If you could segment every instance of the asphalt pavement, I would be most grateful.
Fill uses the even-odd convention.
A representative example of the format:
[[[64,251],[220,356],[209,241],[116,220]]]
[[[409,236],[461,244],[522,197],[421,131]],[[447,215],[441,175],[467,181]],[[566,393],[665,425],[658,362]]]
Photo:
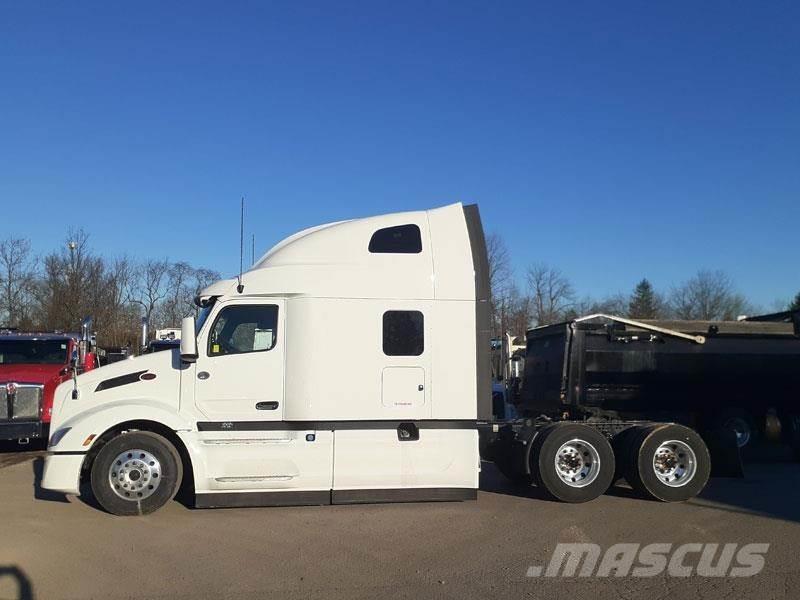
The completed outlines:
[[[664,504],[637,498],[628,487],[617,487],[591,504],[569,505],[548,501],[533,487],[519,488],[509,484],[486,462],[477,502],[196,510],[175,502],[153,515],[133,518],[115,517],[78,498],[65,497],[39,488],[42,453],[0,453],[0,599],[123,598],[151,599],[344,598],[561,598],[598,600],[605,598],[725,598],[794,599],[800,582],[800,465],[788,461],[772,460],[748,465],[746,479],[713,479],[702,497],[680,504]],[[664,573],[651,577],[528,577],[529,567],[547,566],[557,543],[594,543],[605,549],[616,543],[648,544],[655,543],[690,543],[769,543],[762,573],[749,577],[677,577]]]

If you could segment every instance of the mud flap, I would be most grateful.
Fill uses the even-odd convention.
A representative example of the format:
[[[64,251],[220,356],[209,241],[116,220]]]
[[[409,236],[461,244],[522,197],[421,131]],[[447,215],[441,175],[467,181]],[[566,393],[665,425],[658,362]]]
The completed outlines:
[[[515,432],[509,428],[500,431],[492,448],[492,460],[504,476],[515,483],[524,484],[531,484],[530,466],[528,460],[531,442],[536,433],[535,429],[524,427],[519,432]]]
[[[718,429],[706,434],[705,438],[711,457],[711,477],[733,477],[740,478],[744,477],[744,470],[740,450],[738,446],[735,432],[730,429]]]

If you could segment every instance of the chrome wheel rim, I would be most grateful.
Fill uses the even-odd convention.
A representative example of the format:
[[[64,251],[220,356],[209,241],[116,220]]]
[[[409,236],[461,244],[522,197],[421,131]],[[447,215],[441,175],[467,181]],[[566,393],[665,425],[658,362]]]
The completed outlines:
[[[670,487],[681,487],[689,483],[695,475],[697,467],[696,455],[691,447],[683,441],[675,440],[670,440],[660,444],[653,457],[653,469],[660,482]]]
[[[571,487],[580,488],[590,485],[597,478],[600,468],[600,460],[598,451],[591,443],[577,438],[566,442],[559,447],[555,457],[555,469],[558,476],[565,484]]]
[[[750,425],[746,420],[740,417],[733,417],[725,421],[724,428],[733,430],[736,436],[737,446],[741,448],[747,445],[750,441],[752,434]]]
[[[140,449],[131,449],[119,454],[114,460],[109,468],[108,477],[109,484],[116,495],[122,499],[130,501],[139,501],[148,498],[158,489],[162,476],[160,463],[157,457],[148,451]]]

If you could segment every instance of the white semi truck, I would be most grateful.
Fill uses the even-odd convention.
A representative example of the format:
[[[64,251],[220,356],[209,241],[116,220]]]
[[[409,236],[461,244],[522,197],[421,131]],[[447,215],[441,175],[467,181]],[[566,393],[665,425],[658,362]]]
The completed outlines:
[[[590,500],[605,492],[621,472],[651,495],[666,500],[683,500],[702,490],[709,473],[708,450],[693,430],[673,424],[558,422],[551,421],[493,422],[491,412],[488,264],[478,207],[455,204],[441,208],[344,221],[307,229],[278,243],[243,276],[214,283],[198,295],[199,317],[184,319],[179,350],[145,355],[80,375],[57,389],[42,487],[74,495],[90,490],[102,508],[120,516],[150,513],[172,500],[181,485],[192,491],[197,507],[248,506],[475,499],[481,466],[479,436],[503,471],[516,480],[539,485],[557,499],[574,502]]]

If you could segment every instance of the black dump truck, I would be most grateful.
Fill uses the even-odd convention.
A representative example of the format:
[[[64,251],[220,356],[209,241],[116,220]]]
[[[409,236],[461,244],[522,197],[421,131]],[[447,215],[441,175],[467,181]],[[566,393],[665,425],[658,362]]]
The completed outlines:
[[[641,494],[665,501],[686,500],[702,490],[714,464],[716,475],[741,475],[740,449],[749,446],[759,436],[790,442],[800,459],[800,312],[761,316],[741,321],[640,321],[609,315],[591,315],[527,331],[524,345],[508,356],[506,395],[519,417],[499,426],[485,453],[507,477],[519,483],[535,483],[549,490],[553,486],[542,479],[542,459],[551,460],[541,449],[559,428],[565,440],[570,437],[565,428],[580,426],[591,428],[611,442],[616,467],[613,480],[624,478]],[[582,466],[603,457],[582,455],[581,448],[568,448],[576,456],[556,453],[557,464]],[[561,500],[580,501],[592,491],[580,487],[582,472],[578,471],[569,496]]]
[[[523,380],[514,399],[522,415],[597,420],[630,419],[666,420],[682,423],[706,434],[722,428],[733,429],[740,447],[748,447],[756,437],[795,439],[800,411],[800,312],[781,313],[739,321],[635,321],[608,316],[592,316],[527,331]]]

